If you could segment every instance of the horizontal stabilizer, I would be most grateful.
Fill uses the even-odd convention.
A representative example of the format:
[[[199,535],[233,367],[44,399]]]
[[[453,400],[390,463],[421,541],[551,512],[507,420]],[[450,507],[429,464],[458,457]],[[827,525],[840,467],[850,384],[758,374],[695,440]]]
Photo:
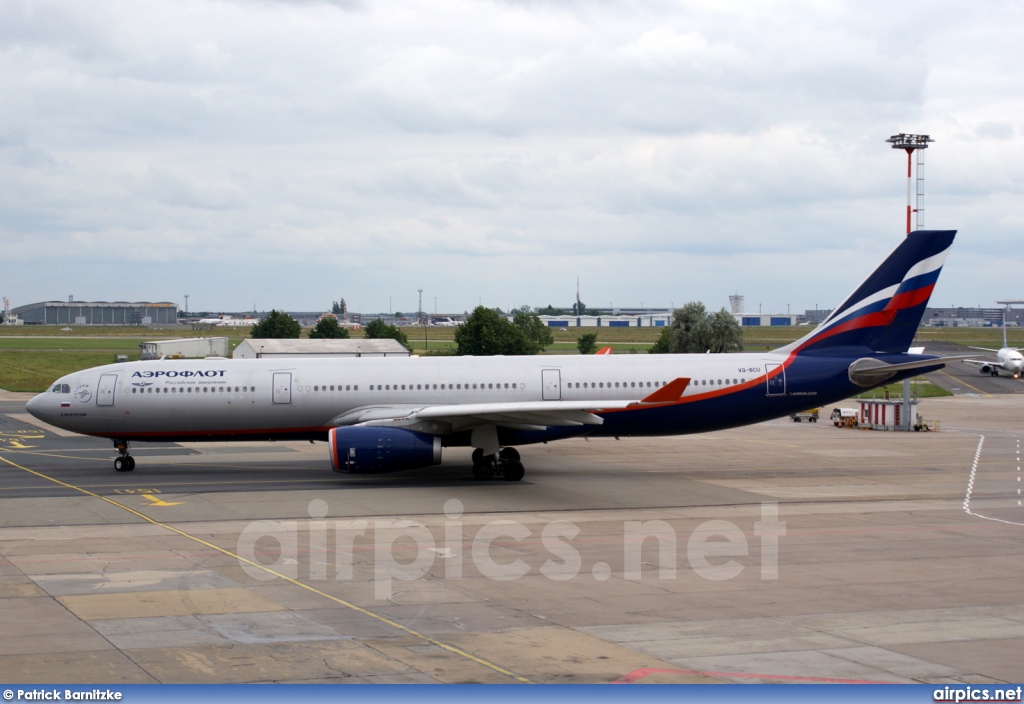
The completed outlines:
[[[847,368],[850,381],[859,386],[866,387],[876,386],[895,376],[897,372],[932,367],[941,368],[948,362],[966,359],[969,355],[940,357],[895,364],[889,364],[873,358],[862,358],[855,361]]]

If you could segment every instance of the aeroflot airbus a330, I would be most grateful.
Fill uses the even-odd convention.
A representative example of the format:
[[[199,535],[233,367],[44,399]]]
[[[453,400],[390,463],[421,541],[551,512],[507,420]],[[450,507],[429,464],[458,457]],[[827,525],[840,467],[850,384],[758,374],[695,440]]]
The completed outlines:
[[[475,477],[520,480],[525,471],[515,446],[574,437],[620,437],[689,434],[751,424],[841,400],[866,389],[943,367],[949,359],[907,352],[955,235],[955,231],[918,231],[908,235],[888,257],[822,324],[800,340],[773,351],[737,354],[367,358],[146,361],[108,365],[67,375],[27,403],[27,411],[45,422],[70,431],[111,439],[119,454],[113,465],[120,472],[135,468],[128,442],[310,439],[327,441],[334,471],[350,473],[388,472],[439,464],[442,447],[472,446]]]

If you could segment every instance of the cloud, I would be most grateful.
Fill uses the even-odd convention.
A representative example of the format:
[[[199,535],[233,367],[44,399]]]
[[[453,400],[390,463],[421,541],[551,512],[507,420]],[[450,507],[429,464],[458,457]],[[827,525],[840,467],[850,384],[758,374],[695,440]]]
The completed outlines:
[[[1013,264],[1022,226],[1022,89],[1016,46],[1021,9],[946,2],[904,5],[807,1],[686,3],[414,2],[405,3],[248,0],[133,3],[109,0],[83,5],[41,0],[0,4],[0,235],[15,258],[5,295],[20,303],[63,297],[72,280],[79,298],[178,300],[186,284],[212,308],[319,308],[342,296],[364,312],[383,309],[400,291],[438,291],[442,309],[463,310],[478,302],[566,304],[578,275],[589,282],[592,299],[659,306],[699,297],[714,308],[736,290],[771,307],[836,303],[899,240],[905,203],[903,161],[883,140],[898,131],[921,131],[937,138],[927,154],[927,224],[963,230],[956,248],[979,262],[996,251]],[[959,297],[986,300],[1013,295],[1012,266],[972,279],[953,277]],[[852,285],[832,291],[840,272]]]

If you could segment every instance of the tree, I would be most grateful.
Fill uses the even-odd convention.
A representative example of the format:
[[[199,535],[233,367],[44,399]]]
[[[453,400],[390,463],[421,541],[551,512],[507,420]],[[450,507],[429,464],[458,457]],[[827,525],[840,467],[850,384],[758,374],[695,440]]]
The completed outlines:
[[[705,306],[699,302],[690,302],[674,312],[671,328],[670,349],[672,353],[705,353],[711,349],[711,329],[709,317]]]
[[[573,303],[572,308],[573,314],[579,316],[586,315],[586,307],[584,303],[578,301]]]
[[[491,309],[479,306],[467,317],[465,322],[456,329],[454,334],[458,355],[526,355],[537,354],[554,342],[549,328],[526,306],[516,310],[512,322],[508,321],[499,309]]]
[[[454,335],[458,355],[474,355],[478,356],[495,355],[516,355],[525,354],[525,341],[521,332],[495,310],[478,306],[455,331]]]
[[[314,339],[349,339],[349,331],[339,325],[337,319],[324,317],[320,319],[314,327],[309,333],[309,338]]]
[[[251,327],[250,338],[263,339],[272,339],[299,338],[301,334],[301,328],[298,322],[286,313],[275,309],[270,312],[266,318]]]
[[[671,326],[667,326],[663,328],[658,339],[653,346],[648,349],[649,354],[666,354],[670,352],[670,340],[672,332]]]
[[[407,348],[411,349],[407,337],[403,331],[399,330],[396,326],[385,323],[382,319],[378,318],[371,321],[364,327],[365,337],[368,339],[394,339]]]
[[[523,335],[526,345],[526,354],[538,354],[554,343],[550,329],[536,314],[532,312],[528,306],[523,306],[515,311],[512,323]]]
[[[710,320],[712,343],[710,349],[713,353],[725,353],[742,351],[743,330],[733,315],[723,307],[717,312],[711,315]]]
[[[663,330],[659,340],[649,349],[649,353],[681,353],[734,352],[742,349],[742,330],[735,318],[724,308],[713,314],[709,314],[701,302],[691,302],[674,312],[671,324]]]
[[[594,353],[597,345],[596,346],[597,333],[587,333],[577,338],[577,347],[581,355],[589,355]]]
[[[543,315],[556,316],[560,316],[565,314],[565,311],[563,309],[555,308],[549,304],[547,307],[540,310],[539,314]]]

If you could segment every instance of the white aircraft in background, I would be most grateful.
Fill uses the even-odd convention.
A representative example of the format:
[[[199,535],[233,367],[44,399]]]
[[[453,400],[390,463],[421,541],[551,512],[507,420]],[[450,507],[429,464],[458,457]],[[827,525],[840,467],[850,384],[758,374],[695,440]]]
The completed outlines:
[[[449,317],[445,319],[433,322],[432,325],[436,327],[457,327],[463,323],[455,321]]]
[[[195,322],[198,324],[206,324],[218,327],[249,327],[259,322],[257,318],[245,318],[241,319],[230,316],[217,316],[219,317],[202,318]]]
[[[333,470],[348,473],[378,473],[438,465],[443,447],[473,447],[473,475],[479,479],[521,480],[525,471],[515,446],[579,437],[637,437],[690,434],[747,425],[826,405],[883,384],[941,368],[950,360],[909,350],[955,234],[953,230],[912,232],[824,322],[799,340],[775,350],[731,354],[581,355],[547,356],[333,358],[162,360],[112,364],[67,374],[25,406],[34,417],[63,429],[111,440],[119,454],[113,463],[119,472],[135,468],[128,442],[241,441],[299,439],[327,441]]]
[[[1024,357],[1019,348],[1009,348],[1007,341],[1007,331],[1004,312],[1003,321],[1003,347],[997,350],[988,348],[974,347],[970,348],[996,353],[996,361],[986,360],[963,360],[964,362],[978,367],[981,374],[997,377],[1000,371],[1008,373],[1015,379],[1020,379],[1024,368]]]

